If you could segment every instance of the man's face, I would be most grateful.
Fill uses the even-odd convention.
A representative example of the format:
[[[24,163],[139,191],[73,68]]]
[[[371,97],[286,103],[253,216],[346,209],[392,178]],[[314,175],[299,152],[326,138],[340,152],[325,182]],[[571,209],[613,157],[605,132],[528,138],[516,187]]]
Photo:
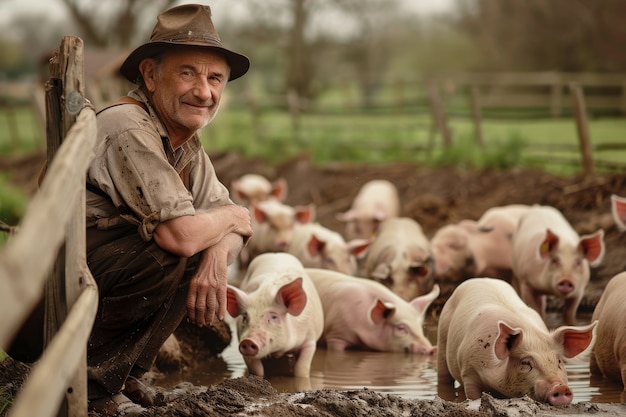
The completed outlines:
[[[153,61],[146,67],[153,69],[143,74],[147,89],[152,95],[153,103],[163,120],[175,146],[180,145],[180,141],[185,141],[195,132],[208,124],[217,113],[222,93],[229,76],[229,67],[224,56],[220,53],[199,48],[181,48],[181,50],[168,52],[162,55],[160,63]]]

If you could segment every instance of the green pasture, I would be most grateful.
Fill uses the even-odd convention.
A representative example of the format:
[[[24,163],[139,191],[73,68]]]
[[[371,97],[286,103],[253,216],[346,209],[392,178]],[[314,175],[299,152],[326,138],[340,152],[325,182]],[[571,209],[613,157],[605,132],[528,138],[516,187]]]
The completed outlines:
[[[516,166],[534,166],[556,175],[567,176],[579,174],[581,169],[577,129],[573,118],[496,118],[484,120],[482,126],[485,148],[480,148],[475,142],[475,127],[468,116],[449,116],[453,139],[452,147],[444,147],[441,134],[434,131],[429,109],[404,109],[400,112],[375,110],[355,112],[349,110],[312,114],[302,114],[296,121],[284,110],[275,108],[254,114],[244,108],[222,108],[221,114],[202,132],[202,140],[208,152],[235,151],[249,157],[261,157],[275,164],[306,151],[316,165],[331,162],[371,163],[417,162],[433,166],[461,166],[469,169],[487,167],[506,169]],[[12,109],[0,108],[0,156],[25,154],[45,147],[44,129],[31,108],[27,105]],[[597,172],[619,172],[626,169],[626,118],[590,118],[589,129]],[[0,220],[8,224],[15,224],[23,212],[27,199],[20,191],[9,187],[6,173],[0,173]],[[621,149],[604,150],[605,145],[622,145]],[[0,242],[6,237],[0,232]]]

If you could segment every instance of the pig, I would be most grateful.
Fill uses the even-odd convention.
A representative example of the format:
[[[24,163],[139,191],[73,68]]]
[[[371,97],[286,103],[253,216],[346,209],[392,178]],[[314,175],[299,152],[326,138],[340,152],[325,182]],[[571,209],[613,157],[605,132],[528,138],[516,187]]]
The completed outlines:
[[[279,358],[289,353],[295,355],[294,377],[309,377],[311,362],[316,350],[317,341],[322,335],[324,321],[322,305],[314,284],[305,271],[300,261],[289,253],[263,253],[251,261],[240,288],[230,285],[227,289],[227,310],[231,317],[235,318],[240,350],[250,374],[262,377],[266,374],[262,358]]]
[[[337,219],[346,223],[344,233],[346,240],[359,239],[368,239],[373,237],[380,223],[386,219],[399,216],[400,208],[399,197],[397,189],[392,183],[386,180],[379,179],[366,182],[360,189],[349,210],[343,213],[337,214]]]
[[[433,258],[431,253],[430,242],[424,234],[419,223],[412,218],[404,217],[397,217],[388,219],[381,223],[378,232],[362,257],[360,269],[358,275],[376,280],[384,284],[401,297],[408,301],[416,297],[430,292],[434,284]]]
[[[614,221],[620,231],[626,231],[626,198],[613,194],[611,197],[611,213]]]
[[[623,299],[626,292],[626,272],[622,272],[611,278],[593,312],[592,321],[598,321],[597,332],[597,341],[593,347],[590,359],[590,370],[592,374],[601,375],[614,382],[621,382],[624,387],[622,396],[626,396],[626,329],[624,322],[626,315],[626,304]]]
[[[470,277],[481,276],[488,276],[509,279],[512,273],[512,238],[521,216],[526,213],[530,206],[518,204],[489,208],[477,221],[467,219],[455,224],[450,224],[442,227],[434,234],[430,241],[435,264],[435,276],[440,280],[447,280],[456,283]]]
[[[248,243],[246,248],[249,258],[251,259],[262,253],[269,252],[282,252],[286,251],[293,234],[293,230],[297,225],[311,222],[315,217],[315,206],[311,204],[307,206],[297,206],[293,207],[280,202],[276,200],[267,200],[253,204],[251,209],[252,213],[252,222],[253,234]]]
[[[234,201],[241,204],[251,205],[258,202],[270,199],[275,199],[282,202],[286,199],[288,189],[286,180],[282,177],[272,182],[262,175],[256,174],[246,174],[231,182],[231,196]]]
[[[438,357],[437,361],[438,389],[442,393],[453,388],[455,379],[461,384],[468,400],[479,399],[482,392],[510,398],[528,395],[538,401],[556,405],[570,404],[574,396],[568,385],[565,363],[586,351],[594,341],[597,322],[584,326],[562,326],[550,332],[539,314],[523,302],[510,284],[502,280],[491,278],[471,278],[460,284],[443,306],[438,325]]]
[[[306,272],[313,282],[320,296],[324,313],[324,331],[319,343],[327,346],[328,350],[339,351],[350,349],[357,349],[390,352],[401,352],[433,355],[436,350],[423,333],[424,316],[429,306],[439,295],[439,288],[436,284],[430,293],[407,302],[381,283],[365,278],[356,277],[330,270],[306,268]]]
[[[285,251],[293,255],[299,259],[305,267],[316,268],[324,268],[350,274],[356,273],[357,263],[356,257],[360,255],[370,244],[370,240],[360,239],[356,239],[346,242],[340,234],[318,223],[308,223],[306,224],[301,224],[294,228],[292,238],[288,246]]]
[[[561,213],[555,207],[534,205],[521,218],[513,239],[513,268],[514,282],[517,287],[521,297],[527,304],[535,309],[545,318],[546,296],[553,295],[564,300],[563,318],[565,323],[571,325],[576,324],[576,313],[590,278],[590,266],[598,266],[605,255],[604,234],[602,228],[590,235],[579,236]]]

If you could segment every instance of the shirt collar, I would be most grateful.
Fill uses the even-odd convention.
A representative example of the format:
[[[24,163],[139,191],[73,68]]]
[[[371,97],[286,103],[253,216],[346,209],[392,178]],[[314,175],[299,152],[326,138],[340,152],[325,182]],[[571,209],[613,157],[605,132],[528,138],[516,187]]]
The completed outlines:
[[[197,131],[190,139],[176,149],[174,149],[166,129],[151,104],[146,94],[141,88],[137,88],[128,93],[129,96],[144,103],[148,110],[149,115],[164,143],[164,148],[168,158],[172,166],[182,169],[197,152],[202,146]]]

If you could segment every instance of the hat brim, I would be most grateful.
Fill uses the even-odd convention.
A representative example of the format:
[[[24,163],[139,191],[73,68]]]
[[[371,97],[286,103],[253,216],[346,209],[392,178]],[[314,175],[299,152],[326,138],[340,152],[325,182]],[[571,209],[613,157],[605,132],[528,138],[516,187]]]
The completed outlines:
[[[120,73],[128,80],[134,84],[141,76],[139,69],[139,65],[143,59],[155,56],[167,50],[174,48],[199,47],[217,51],[224,54],[229,65],[230,69],[229,82],[242,76],[248,71],[250,64],[248,57],[237,53],[222,47],[214,46],[209,46],[205,44],[197,44],[187,43],[183,45],[179,43],[167,42],[150,42],[142,45],[132,51],[120,67]]]

